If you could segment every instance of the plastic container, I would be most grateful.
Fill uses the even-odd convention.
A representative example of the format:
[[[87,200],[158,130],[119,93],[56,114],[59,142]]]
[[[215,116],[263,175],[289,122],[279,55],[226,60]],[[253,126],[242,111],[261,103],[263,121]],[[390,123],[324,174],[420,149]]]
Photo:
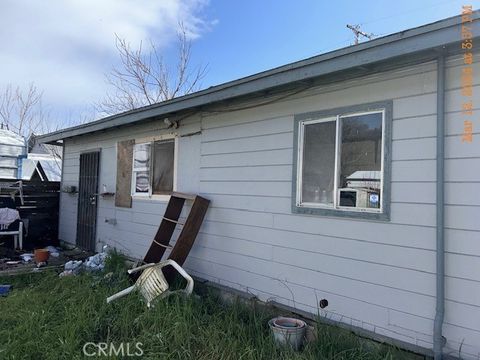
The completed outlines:
[[[50,253],[47,249],[37,249],[34,251],[35,261],[37,263],[45,262],[49,259]]]
[[[281,317],[277,317],[269,321],[269,326],[272,331],[276,344],[282,346],[289,346],[295,350],[299,350],[303,344],[305,337],[307,327],[305,322],[301,320],[293,318]]]

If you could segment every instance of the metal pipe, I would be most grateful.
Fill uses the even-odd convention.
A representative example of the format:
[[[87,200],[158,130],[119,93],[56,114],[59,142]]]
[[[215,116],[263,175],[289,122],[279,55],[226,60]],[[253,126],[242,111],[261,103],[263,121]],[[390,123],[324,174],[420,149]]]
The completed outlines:
[[[441,360],[443,352],[444,340],[442,332],[445,308],[445,282],[444,278],[445,272],[445,257],[444,250],[445,246],[444,239],[444,150],[445,116],[445,59],[444,55],[440,55],[437,60],[437,127],[436,150],[437,154],[436,163],[436,310],[434,322],[433,348],[435,360]]]

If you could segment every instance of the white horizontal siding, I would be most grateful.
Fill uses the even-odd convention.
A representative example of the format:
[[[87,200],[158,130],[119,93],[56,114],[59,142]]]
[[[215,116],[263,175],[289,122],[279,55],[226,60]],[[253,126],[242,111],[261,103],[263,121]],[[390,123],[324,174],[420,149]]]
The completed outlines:
[[[308,101],[304,98],[288,101],[288,116],[275,114],[282,105],[224,115],[217,115],[203,120],[200,190],[213,201],[202,231],[213,237],[223,237],[224,241],[210,243],[201,236],[192,254],[197,260],[194,269],[229,282],[294,301],[316,308],[315,295],[308,301],[302,298],[303,289],[309,288],[331,300],[327,315],[345,317],[344,321],[365,321],[384,328],[386,332],[399,330],[389,322],[389,309],[427,320],[428,326],[415,328],[415,321],[409,330],[420,334],[428,327],[429,334],[434,313],[435,257],[434,249],[435,219],[435,162],[436,144],[431,124],[435,122],[435,78],[431,72],[421,77],[414,73],[401,79],[386,80],[342,90],[314,95]],[[296,215],[291,214],[293,139],[293,114],[302,112],[388,99],[385,92],[394,98],[392,185],[391,223]],[[251,284],[238,274],[240,269],[283,282],[292,289],[286,291],[277,285],[264,286],[265,281],[257,278]],[[224,269],[220,274],[208,274],[211,266],[236,269],[233,273]],[[352,313],[351,306],[358,303],[368,304],[368,310]],[[422,132],[416,133],[410,125],[421,115]],[[414,309],[411,305],[412,299],[417,303]],[[405,337],[408,332],[404,328],[401,332]],[[351,103],[341,103],[347,98]],[[400,86],[405,82],[412,86]]]

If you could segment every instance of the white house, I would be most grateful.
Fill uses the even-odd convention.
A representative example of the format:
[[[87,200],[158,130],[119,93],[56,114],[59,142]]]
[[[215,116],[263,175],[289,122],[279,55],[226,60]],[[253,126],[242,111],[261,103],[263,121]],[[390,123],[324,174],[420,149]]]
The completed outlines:
[[[70,243],[78,243],[77,228],[83,226],[81,243],[99,249],[106,243],[135,258],[142,258],[151,243],[171,191],[198,193],[212,202],[194,246],[185,265],[190,274],[310,313],[319,312],[319,300],[327,298],[329,305],[320,311],[322,316],[373,337],[384,337],[403,347],[435,356],[449,355],[472,359],[480,357],[480,37],[479,11],[466,14],[320,55],[175,99],[41,136],[44,143],[63,143],[62,189],[60,209],[60,239]],[[92,206],[91,217],[76,216],[83,200]],[[115,196],[95,196],[101,192],[116,192]]]

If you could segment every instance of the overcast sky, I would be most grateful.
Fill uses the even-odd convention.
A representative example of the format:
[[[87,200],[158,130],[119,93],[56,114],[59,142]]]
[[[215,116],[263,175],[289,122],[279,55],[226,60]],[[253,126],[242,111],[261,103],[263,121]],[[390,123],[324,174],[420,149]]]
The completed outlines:
[[[153,39],[168,58],[174,56],[175,33],[180,21],[185,24],[193,41],[194,63],[208,64],[208,73],[203,82],[204,87],[230,80],[334,49],[350,45],[353,40],[351,32],[344,26],[348,23],[360,23],[365,31],[379,35],[383,35],[459,14],[464,0],[405,0],[401,1],[357,0],[342,1],[300,0],[295,1],[253,0],[231,1],[217,0],[0,0],[0,86],[10,83],[23,86],[33,81],[44,93],[44,103],[49,106],[55,119],[75,118],[104,96],[107,87],[103,77],[117,61],[114,39],[115,33],[133,43]],[[479,0],[466,2],[478,9]]]

